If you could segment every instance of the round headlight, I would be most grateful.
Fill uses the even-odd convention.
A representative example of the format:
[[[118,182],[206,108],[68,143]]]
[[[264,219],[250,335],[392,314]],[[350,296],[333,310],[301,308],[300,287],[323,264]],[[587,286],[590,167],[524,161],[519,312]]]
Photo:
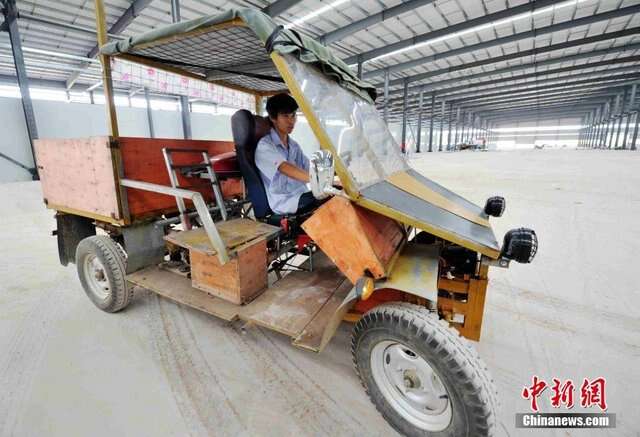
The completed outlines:
[[[534,230],[525,228],[512,229],[505,235],[502,250],[501,256],[508,259],[516,261],[520,263],[530,263],[535,256],[538,248],[538,241],[537,236]]]
[[[504,198],[500,196],[494,196],[487,199],[484,209],[485,213],[490,216],[499,217],[503,214],[506,206],[506,202]]]

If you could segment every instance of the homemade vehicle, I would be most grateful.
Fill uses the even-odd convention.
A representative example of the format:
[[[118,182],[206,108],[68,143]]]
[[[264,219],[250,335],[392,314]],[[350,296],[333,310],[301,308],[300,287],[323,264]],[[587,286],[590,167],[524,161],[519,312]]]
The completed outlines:
[[[488,219],[503,214],[505,199],[492,196],[482,209],[410,168],[374,106],[375,90],[360,79],[327,48],[253,10],[242,9],[173,25],[122,41],[107,43],[101,0],[96,5],[111,136],[71,140],[39,140],[35,146],[46,206],[56,211],[60,263],[76,262],[81,285],[97,307],[110,313],[125,309],[136,285],[228,321],[239,320],[291,336],[293,345],[320,353],[343,321],[354,322],[351,350],[357,374],[376,408],[397,431],[409,435],[450,436],[490,436],[496,428],[496,395],[491,378],[474,349],[463,337],[476,341],[480,338],[489,266],[507,267],[511,261],[531,262],[538,246],[535,232],[523,228],[510,231],[499,246]],[[233,141],[205,141],[119,137],[111,85],[111,58],[119,58],[252,93],[259,113],[263,97],[286,90],[296,98],[322,149],[311,157],[311,186],[315,196],[331,198],[307,216],[279,216],[271,211],[253,159],[258,139],[269,131],[268,119],[242,109],[231,117]]]

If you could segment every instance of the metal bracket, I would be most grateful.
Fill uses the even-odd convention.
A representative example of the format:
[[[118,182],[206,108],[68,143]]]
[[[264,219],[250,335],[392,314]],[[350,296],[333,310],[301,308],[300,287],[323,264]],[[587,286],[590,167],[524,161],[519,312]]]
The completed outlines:
[[[490,266],[504,268],[508,268],[511,260],[504,258],[492,259],[484,255],[483,255],[481,259],[481,263]]]
[[[212,219],[203,197],[199,192],[193,191],[140,181],[125,179],[120,179],[121,186],[173,196],[182,199],[188,199],[192,201],[209,239],[216,252],[221,265],[225,264],[230,260],[225,244],[220,235]]]
[[[120,229],[123,237],[125,250],[127,254],[127,273],[132,273],[145,267],[152,265],[158,264],[162,262],[166,251],[164,238],[164,230],[152,224],[124,227]]]

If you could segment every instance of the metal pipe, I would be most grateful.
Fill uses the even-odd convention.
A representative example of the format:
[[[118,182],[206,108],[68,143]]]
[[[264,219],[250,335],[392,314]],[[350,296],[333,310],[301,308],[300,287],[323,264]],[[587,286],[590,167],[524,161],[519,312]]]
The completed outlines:
[[[229,260],[229,256],[225,244],[220,235],[212,219],[207,206],[202,196],[199,192],[193,191],[140,181],[125,179],[120,179],[120,186],[131,188],[172,196],[183,199],[188,199],[192,201],[212,246],[217,252],[218,259],[222,265],[226,264]]]

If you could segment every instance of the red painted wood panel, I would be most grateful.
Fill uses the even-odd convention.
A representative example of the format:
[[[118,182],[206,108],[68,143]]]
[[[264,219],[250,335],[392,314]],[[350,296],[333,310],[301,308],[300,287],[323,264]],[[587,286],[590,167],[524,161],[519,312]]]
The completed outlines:
[[[163,147],[186,149],[196,149],[207,150],[211,157],[223,153],[235,150],[233,141],[214,141],[148,138],[120,137],[119,142],[122,157],[124,178],[171,186],[162,151]],[[128,188],[127,193],[129,210],[132,220],[153,216],[177,209],[174,197]],[[204,179],[186,178],[178,175],[181,188],[195,190],[201,192],[209,201],[214,200],[210,182]],[[240,180],[229,179],[221,182],[224,197],[229,197],[242,194],[243,186]],[[194,164],[202,162],[201,154],[185,153],[176,153],[172,155],[176,164]]]

